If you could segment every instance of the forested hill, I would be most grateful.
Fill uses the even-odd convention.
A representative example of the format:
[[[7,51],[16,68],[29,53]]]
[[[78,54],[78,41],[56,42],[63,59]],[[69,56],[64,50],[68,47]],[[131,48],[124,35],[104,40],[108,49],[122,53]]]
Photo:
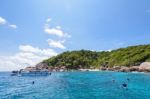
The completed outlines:
[[[68,51],[53,57],[43,61],[44,64],[45,62],[48,66],[55,67],[59,67],[64,66],[69,69],[89,68],[99,68],[101,66],[111,66],[109,67],[116,66],[133,66],[138,65],[143,62],[148,61],[150,61],[150,45],[140,45],[136,46],[130,46],[126,48],[122,48],[115,50],[110,51],[112,52],[106,51],[97,52],[88,50],[70,51]]]

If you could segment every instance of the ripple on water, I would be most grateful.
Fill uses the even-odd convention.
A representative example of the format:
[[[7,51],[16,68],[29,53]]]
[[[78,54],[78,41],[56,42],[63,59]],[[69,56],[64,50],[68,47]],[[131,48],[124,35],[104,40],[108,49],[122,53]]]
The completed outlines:
[[[150,95],[150,74],[138,73],[130,73],[110,72],[63,72],[59,73],[54,73],[50,76],[44,77],[11,77],[9,74],[11,73],[0,73],[0,98],[9,99],[149,99]],[[122,88],[121,84],[126,83],[128,84],[128,88]],[[34,83],[36,84],[32,84],[32,81],[36,82]],[[127,78],[131,80],[127,81]],[[115,80],[115,82],[112,81]]]

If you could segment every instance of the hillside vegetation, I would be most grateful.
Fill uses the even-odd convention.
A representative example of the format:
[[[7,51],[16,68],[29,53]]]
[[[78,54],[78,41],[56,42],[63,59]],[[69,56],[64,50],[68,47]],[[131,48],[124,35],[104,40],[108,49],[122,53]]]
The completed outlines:
[[[106,66],[110,67],[117,66],[134,66],[138,65],[143,62],[147,62],[146,61],[150,62],[150,45],[139,45],[137,46],[130,46],[126,48],[122,48],[115,50],[110,51],[112,52],[107,51],[103,51],[99,52],[87,50],[71,51],[63,52],[63,53],[56,56],[55,56],[43,61],[44,64],[45,62],[48,66],[53,67],[60,67],[64,66],[69,69],[89,68],[99,68],[101,66]]]

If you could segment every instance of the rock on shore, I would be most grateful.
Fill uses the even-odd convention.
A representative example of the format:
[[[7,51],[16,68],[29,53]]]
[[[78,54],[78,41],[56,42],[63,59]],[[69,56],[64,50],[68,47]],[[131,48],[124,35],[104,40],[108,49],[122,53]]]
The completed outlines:
[[[100,66],[100,67],[99,71],[100,70],[106,71],[104,70],[113,71],[128,72],[134,72],[132,71],[143,72],[150,72],[150,62],[144,62],[142,63],[138,66],[128,66],[130,67],[124,66],[116,66],[112,67],[106,66],[108,67],[104,66],[106,67]],[[57,71],[68,71],[68,68],[67,70],[66,66],[53,67],[49,67],[46,63],[40,63],[36,65],[34,66],[36,67],[27,67],[24,69],[23,70],[31,71],[34,70],[42,70]]]
[[[150,72],[150,62],[144,62],[142,63],[138,66],[128,66],[130,67],[124,66],[120,66],[106,67],[108,68],[101,66],[101,68],[99,69],[103,70],[114,71],[127,72],[131,72],[135,71],[140,72]]]
[[[143,62],[139,67],[139,71],[145,71],[150,72],[150,62]]]

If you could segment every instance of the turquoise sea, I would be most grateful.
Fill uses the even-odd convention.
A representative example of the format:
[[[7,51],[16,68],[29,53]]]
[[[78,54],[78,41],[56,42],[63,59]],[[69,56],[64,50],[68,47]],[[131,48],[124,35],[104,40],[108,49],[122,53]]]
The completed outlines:
[[[150,99],[150,74],[146,73],[131,73],[111,72],[58,72],[52,73],[52,75],[44,77],[24,77],[10,76],[10,73],[6,72],[1,72],[0,75],[0,99]],[[123,83],[127,83],[127,88],[123,88],[122,85]],[[36,83],[32,84],[33,80]]]

